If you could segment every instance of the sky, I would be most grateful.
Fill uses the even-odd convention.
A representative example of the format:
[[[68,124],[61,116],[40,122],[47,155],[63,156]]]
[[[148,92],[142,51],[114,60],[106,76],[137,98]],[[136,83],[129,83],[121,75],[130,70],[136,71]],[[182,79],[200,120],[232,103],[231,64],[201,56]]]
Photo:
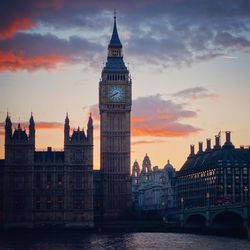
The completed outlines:
[[[4,158],[4,123],[8,110],[15,128],[20,121],[23,127],[28,127],[27,123],[32,111],[36,125],[36,145],[37,151],[51,145],[55,150],[63,149],[63,127],[66,114],[68,111],[71,129],[86,128],[88,117],[91,111],[94,121],[94,168],[99,170],[100,142],[98,99],[98,87],[102,68],[107,58],[107,47],[112,33],[114,8],[116,9],[118,33],[123,46],[124,60],[130,71],[132,79],[132,100],[131,127],[132,131],[131,150],[131,166],[136,159],[140,165],[146,153],[150,156],[152,165],[163,168],[168,159],[176,169],[180,169],[189,154],[190,144],[194,144],[197,151],[199,141],[203,141],[204,149],[206,138],[211,138],[214,146],[214,136],[221,131],[223,144],[225,140],[224,131],[231,131],[232,141],[236,147],[250,145],[250,134],[249,130],[250,120],[250,2],[246,0],[172,0],[110,1],[28,0],[24,1],[12,0],[2,0],[0,11],[1,20],[0,25],[0,158]]]

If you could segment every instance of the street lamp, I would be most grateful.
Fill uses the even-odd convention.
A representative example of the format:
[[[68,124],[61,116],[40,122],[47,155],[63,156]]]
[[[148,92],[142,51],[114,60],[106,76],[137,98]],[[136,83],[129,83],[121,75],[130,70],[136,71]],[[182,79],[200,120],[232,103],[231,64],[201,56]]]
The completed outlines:
[[[210,195],[208,191],[206,194],[207,204],[208,208],[209,206],[209,201]]]
[[[183,210],[184,206],[184,199],[185,198],[181,197],[181,207]]]

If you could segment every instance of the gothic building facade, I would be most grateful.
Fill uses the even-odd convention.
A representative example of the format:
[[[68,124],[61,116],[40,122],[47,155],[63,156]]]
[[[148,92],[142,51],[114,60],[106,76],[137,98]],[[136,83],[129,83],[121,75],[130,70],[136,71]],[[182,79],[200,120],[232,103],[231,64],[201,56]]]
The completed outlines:
[[[131,95],[131,88],[132,82],[127,68],[124,63],[123,58],[122,45],[119,38],[116,25],[116,17],[114,17],[114,24],[112,36],[108,48],[108,54],[106,64],[102,71],[101,79],[99,83],[99,105],[101,129],[101,155],[100,159],[101,163],[101,170],[103,181],[103,213],[104,217],[109,219],[122,217],[127,210],[127,209],[131,207],[131,192],[130,169],[130,138],[131,134],[130,129]]]
[[[176,203],[175,186],[175,180],[176,172],[173,166],[169,162],[165,165],[164,169],[160,169],[156,165],[152,170],[150,158],[146,155],[143,161],[141,171],[139,165],[137,161],[134,162],[132,169],[132,198],[133,204],[135,209],[141,211],[149,211],[165,210],[170,208],[174,208]]]
[[[2,170],[3,172],[3,199],[1,215],[2,223],[5,228],[14,227],[25,227],[29,228],[45,226],[76,227],[93,227],[93,126],[93,122],[90,115],[87,127],[87,133],[85,134],[84,130],[76,129],[71,135],[68,115],[66,116],[64,128],[64,151],[54,151],[49,146],[47,151],[37,151],[35,148],[35,124],[32,114],[29,123],[29,134],[19,125],[13,132],[12,123],[8,114],[5,123],[5,159]]]

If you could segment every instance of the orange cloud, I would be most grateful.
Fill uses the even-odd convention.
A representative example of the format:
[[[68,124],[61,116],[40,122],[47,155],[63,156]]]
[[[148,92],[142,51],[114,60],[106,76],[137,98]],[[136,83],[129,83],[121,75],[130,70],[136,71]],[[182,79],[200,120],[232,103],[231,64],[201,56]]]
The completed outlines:
[[[200,131],[200,129],[191,125],[180,122],[181,120],[189,118],[193,118],[197,116],[197,114],[195,111],[187,110],[184,104],[179,104],[172,101],[163,99],[161,95],[152,96],[140,97],[133,101],[131,116],[132,136],[137,137],[182,137],[187,136],[193,133]],[[95,122],[100,120],[99,116],[98,105],[91,105],[90,110]]]
[[[27,30],[35,27],[37,25],[29,18],[24,17],[15,20],[11,23],[3,30],[0,33],[0,40],[4,40],[12,37],[15,36],[16,33],[21,30]]]
[[[31,71],[40,68],[50,69],[54,68],[60,63],[64,62],[68,62],[71,60],[70,59],[63,55],[52,55],[42,56],[30,57],[26,57],[21,53],[16,53],[10,52],[12,51],[6,52],[0,51],[0,73],[1,71],[5,71],[7,70],[15,72],[15,71],[25,69]]]
[[[38,130],[43,130],[58,129],[62,129],[64,128],[64,124],[59,122],[45,122],[41,121],[39,122],[35,122],[35,128]],[[4,135],[4,125],[6,125],[2,122],[1,124],[0,122],[0,135]],[[28,128],[29,124],[26,122],[22,122],[21,125],[22,128]],[[19,123],[13,123],[12,127],[13,129],[17,128],[18,124]]]
[[[137,145],[152,144],[158,144],[163,143],[166,141],[160,140],[153,140],[149,141],[143,140],[139,140],[141,141],[135,141],[131,143],[133,146]]]
[[[162,127],[161,128],[151,127],[142,127],[138,126],[138,127],[132,125],[132,136],[149,137],[175,137],[186,136],[191,133],[196,131],[180,130],[177,129],[179,128],[174,129],[170,129]]]
[[[35,126],[37,130],[38,129],[42,130],[55,129],[62,129],[64,128],[64,124],[63,124],[59,122],[37,122]]]

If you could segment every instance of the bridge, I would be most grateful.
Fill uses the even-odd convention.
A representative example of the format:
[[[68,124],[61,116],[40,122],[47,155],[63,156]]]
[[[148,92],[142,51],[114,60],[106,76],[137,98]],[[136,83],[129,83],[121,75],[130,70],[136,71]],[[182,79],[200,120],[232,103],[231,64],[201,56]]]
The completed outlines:
[[[229,204],[216,205],[212,206],[189,208],[183,208],[170,212],[164,213],[163,220],[168,224],[170,223],[171,219],[175,218],[175,220],[181,228],[192,229],[200,229],[223,230],[239,230],[247,232],[248,239],[250,239],[250,203],[227,203]]]

